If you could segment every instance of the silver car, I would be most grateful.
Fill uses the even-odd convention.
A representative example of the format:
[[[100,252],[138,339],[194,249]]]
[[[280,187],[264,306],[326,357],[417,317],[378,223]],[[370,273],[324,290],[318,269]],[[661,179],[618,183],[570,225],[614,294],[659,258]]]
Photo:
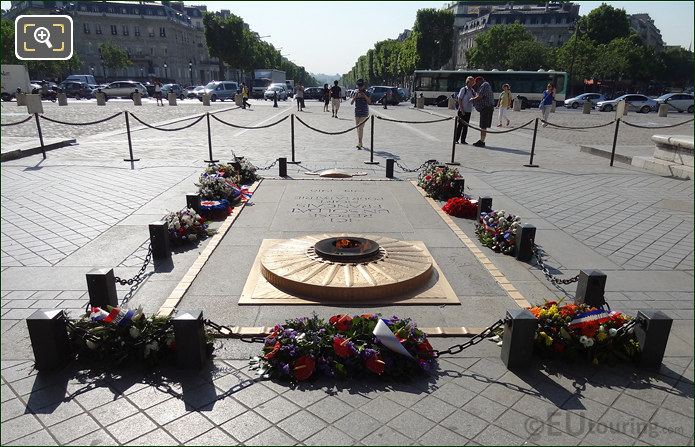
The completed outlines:
[[[272,84],[265,90],[264,95],[264,100],[272,100],[275,92],[277,91],[278,100],[287,100],[288,94],[286,88],[286,84],[282,84],[276,83],[277,84]]]
[[[205,87],[205,88],[197,93],[198,99],[202,102],[203,95],[206,94],[210,95],[210,99],[214,102],[218,100],[223,101],[226,99],[230,100],[234,100],[235,95],[239,92],[239,86],[237,82],[229,81],[210,81]]]
[[[565,107],[570,107],[575,109],[581,106],[586,102],[590,102],[592,105],[592,107],[598,102],[606,100],[605,96],[597,93],[585,93],[575,97],[567,99],[564,102]]]
[[[625,101],[628,110],[635,110],[642,113],[648,113],[658,107],[658,102],[642,94],[626,94],[612,100],[601,101],[596,103],[595,109],[602,111],[613,111],[617,106],[620,101]]]
[[[126,98],[131,98],[136,89],[142,94],[142,97],[148,97],[147,90],[141,83],[133,81],[118,81],[108,84],[102,88],[102,92],[109,98],[119,97]]]
[[[669,112],[674,110],[680,113],[687,111],[687,113],[692,114],[694,109],[694,98],[693,94],[685,93],[671,93],[661,96],[655,100],[660,104],[669,104]]]

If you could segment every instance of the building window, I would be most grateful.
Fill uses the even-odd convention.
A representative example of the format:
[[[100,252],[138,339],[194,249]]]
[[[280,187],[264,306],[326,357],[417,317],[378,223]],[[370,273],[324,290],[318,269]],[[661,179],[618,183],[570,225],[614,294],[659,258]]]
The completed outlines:
[[[148,31],[149,37],[153,37],[155,36],[154,32],[154,28],[152,27],[148,27]]]
[[[84,23],[83,26],[83,30],[84,34],[90,34],[90,27],[88,23]]]
[[[136,36],[140,36],[140,30],[139,26],[135,26],[134,29],[134,35]]]
[[[534,16],[530,18],[532,19],[531,20],[530,23],[533,24],[537,24],[538,22],[538,18]]]
[[[117,35],[117,26],[115,25],[111,25],[111,34],[113,35]]]
[[[160,37],[166,37],[166,34],[165,27],[160,27],[159,33]]]
[[[134,10],[134,14],[136,15],[140,15],[140,11],[139,8],[135,8]]]
[[[126,8],[122,8],[121,11],[123,14],[127,14],[128,13]]]
[[[102,29],[100,24],[96,24],[95,27],[95,34],[100,35],[102,34]]]
[[[129,29],[127,25],[123,25],[122,28],[122,33],[124,36],[128,36],[129,34]]]

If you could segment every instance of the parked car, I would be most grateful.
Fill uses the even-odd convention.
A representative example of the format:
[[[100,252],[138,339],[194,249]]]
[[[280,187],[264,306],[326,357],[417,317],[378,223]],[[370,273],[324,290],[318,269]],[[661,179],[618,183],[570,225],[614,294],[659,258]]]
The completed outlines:
[[[668,93],[656,99],[659,104],[669,104],[669,111],[676,110],[680,113],[686,111],[691,114],[693,113],[694,98],[693,94],[685,93]]]
[[[135,81],[115,81],[100,89],[109,98],[114,98],[118,97],[127,98],[131,98],[136,89],[143,97],[147,97],[148,95],[146,87],[140,83]]]
[[[82,82],[74,81],[63,81],[58,87],[61,91],[65,93],[68,98],[74,98],[78,100],[84,98],[89,99],[93,97],[92,91],[94,90],[87,84]]]
[[[407,89],[403,88],[399,88],[397,89],[401,97],[401,100],[404,101],[409,101],[410,99],[410,93]]]
[[[202,92],[205,88],[205,86],[201,85],[197,86],[192,86],[187,89],[187,93],[186,96],[191,99],[194,99],[198,97],[198,93],[200,92],[202,96]]]
[[[317,99],[321,101],[323,101],[323,88],[321,87],[309,87],[304,89],[304,99]]]
[[[180,100],[186,99],[186,95],[184,89],[178,84],[164,84],[162,87],[162,94],[165,99],[170,91],[174,93],[176,97]]]
[[[372,86],[367,89],[367,92],[371,98],[373,103],[382,103],[382,99],[385,93],[390,93],[390,94],[387,100],[389,105],[398,105],[402,100],[397,88],[385,86]]]
[[[237,82],[229,81],[212,81],[206,85],[204,89],[198,94],[198,99],[202,101],[203,94],[208,93],[212,102],[219,100],[222,101],[229,99],[233,100],[235,95],[238,93],[239,89]]]
[[[285,84],[275,83],[277,84],[272,84],[265,90],[264,95],[264,100],[272,100],[276,91],[278,96],[278,100],[288,100],[288,94],[286,89]]]
[[[607,99],[605,96],[598,93],[585,93],[575,97],[567,99],[564,102],[565,107],[570,107],[576,109],[581,106],[583,106],[585,102],[590,102],[593,108],[597,102],[606,101]]]
[[[88,75],[72,74],[74,75],[69,75],[64,81],[64,82],[68,81],[72,81],[89,84],[96,84],[96,81],[93,75]]]
[[[658,107],[658,103],[653,99],[641,94],[627,94],[618,97],[612,100],[601,101],[596,103],[595,109],[602,111],[613,111],[619,102],[625,100],[628,109],[635,109],[640,112],[644,113],[648,113]]]

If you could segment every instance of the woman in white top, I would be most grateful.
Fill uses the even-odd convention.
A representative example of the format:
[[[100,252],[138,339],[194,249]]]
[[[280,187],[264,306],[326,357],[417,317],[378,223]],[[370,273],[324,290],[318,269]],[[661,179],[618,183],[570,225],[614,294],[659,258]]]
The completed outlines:
[[[155,94],[155,98],[157,102],[157,106],[158,105],[164,106],[162,98],[162,86],[161,82],[158,80],[156,81],[155,82],[155,90],[154,88]]]

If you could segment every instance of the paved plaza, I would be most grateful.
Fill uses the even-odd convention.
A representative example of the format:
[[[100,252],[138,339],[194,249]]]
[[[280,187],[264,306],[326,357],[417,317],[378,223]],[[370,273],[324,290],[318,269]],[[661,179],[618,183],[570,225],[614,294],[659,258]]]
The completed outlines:
[[[469,196],[493,196],[493,208],[512,212],[537,227],[536,241],[549,255],[546,263],[562,278],[576,275],[579,269],[598,269],[607,274],[606,299],[612,309],[631,315],[642,309],[662,310],[674,320],[662,367],[656,371],[625,365],[565,364],[534,359],[528,370],[509,372],[500,359],[500,346],[487,340],[452,356],[441,357],[435,372],[405,382],[320,380],[299,385],[257,379],[247,360],[260,352],[260,346],[231,339],[217,340],[214,358],[202,371],[129,369],[96,372],[75,363],[56,373],[36,373],[25,319],[37,309],[56,308],[80,316],[88,300],[85,273],[94,268],[113,268],[117,276],[129,278],[138,272],[148,247],[147,224],[183,206],[208,158],[206,119],[178,133],[159,131],[131,123],[135,163],[130,163],[123,115],[95,126],[71,127],[42,122],[46,138],[76,138],[76,145],[2,163],[1,206],[1,443],[9,445],[234,445],[693,445],[693,181],[657,175],[580,151],[580,147],[611,145],[614,126],[588,130],[538,129],[533,168],[528,168],[533,128],[488,136],[486,149],[458,144],[455,150]],[[422,125],[374,120],[374,165],[365,164],[370,152],[357,150],[355,132],[334,136],[319,134],[294,121],[296,165],[289,165],[288,179],[279,178],[277,165],[266,170],[250,204],[233,212],[237,217],[179,301],[179,310],[199,309],[215,322],[248,327],[270,326],[292,317],[372,312],[411,317],[422,327],[486,327],[500,318],[516,301],[463,241],[470,239],[532,306],[548,299],[573,300],[575,285],[553,287],[536,265],[492,252],[478,243],[473,221],[454,218],[452,229],[411,183],[418,173],[406,172],[431,158],[446,162],[451,156],[452,120]],[[462,304],[414,305],[246,305],[238,302],[263,241],[345,230],[424,243]],[[188,99],[176,107],[133,106],[127,101],[110,101],[102,108],[92,101],[70,102],[67,108],[44,102],[45,116],[71,122],[98,120],[126,109],[148,123],[179,128],[206,111],[236,126],[264,126],[294,113],[310,125],[333,133],[354,126],[353,108],[343,102],[339,119],[331,118],[318,101],[307,101],[308,109],[300,113],[293,102],[253,101],[249,111],[225,102],[208,107]],[[290,119],[261,131],[231,127],[211,119],[213,157],[227,163],[237,154],[264,168],[280,157],[291,158]],[[210,239],[190,249],[176,249],[169,264],[148,265],[146,279],[139,287],[117,286],[119,298],[149,314],[158,311],[205,251]],[[655,133],[693,135],[691,124],[658,131],[621,126],[616,152],[630,154],[645,150]],[[349,195],[365,198],[357,207],[386,209],[381,215],[306,214],[320,198]],[[425,121],[453,115],[451,110],[431,107],[419,111],[404,103],[388,109],[371,107],[377,117],[406,121]],[[557,108],[550,122],[570,126],[590,126],[612,121],[614,114]],[[34,120],[2,129],[3,153],[8,142],[25,147],[39,145]],[[631,113],[624,120],[643,125],[672,125],[689,119],[685,114],[664,117]],[[14,103],[2,103],[2,124],[26,117]],[[348,179],[318,179],[316,172],[334,167],[356,175]],[[511,113],[512,126],[537,118],[536,109]],[[433,347],[443,349],[467,339],[432,337]],[[385,159],[396,159],[396,180],[385,179]],[[470,129],[467,140],[474,143],[479,133]],[[364,145],[371,146],[368,125]]]

